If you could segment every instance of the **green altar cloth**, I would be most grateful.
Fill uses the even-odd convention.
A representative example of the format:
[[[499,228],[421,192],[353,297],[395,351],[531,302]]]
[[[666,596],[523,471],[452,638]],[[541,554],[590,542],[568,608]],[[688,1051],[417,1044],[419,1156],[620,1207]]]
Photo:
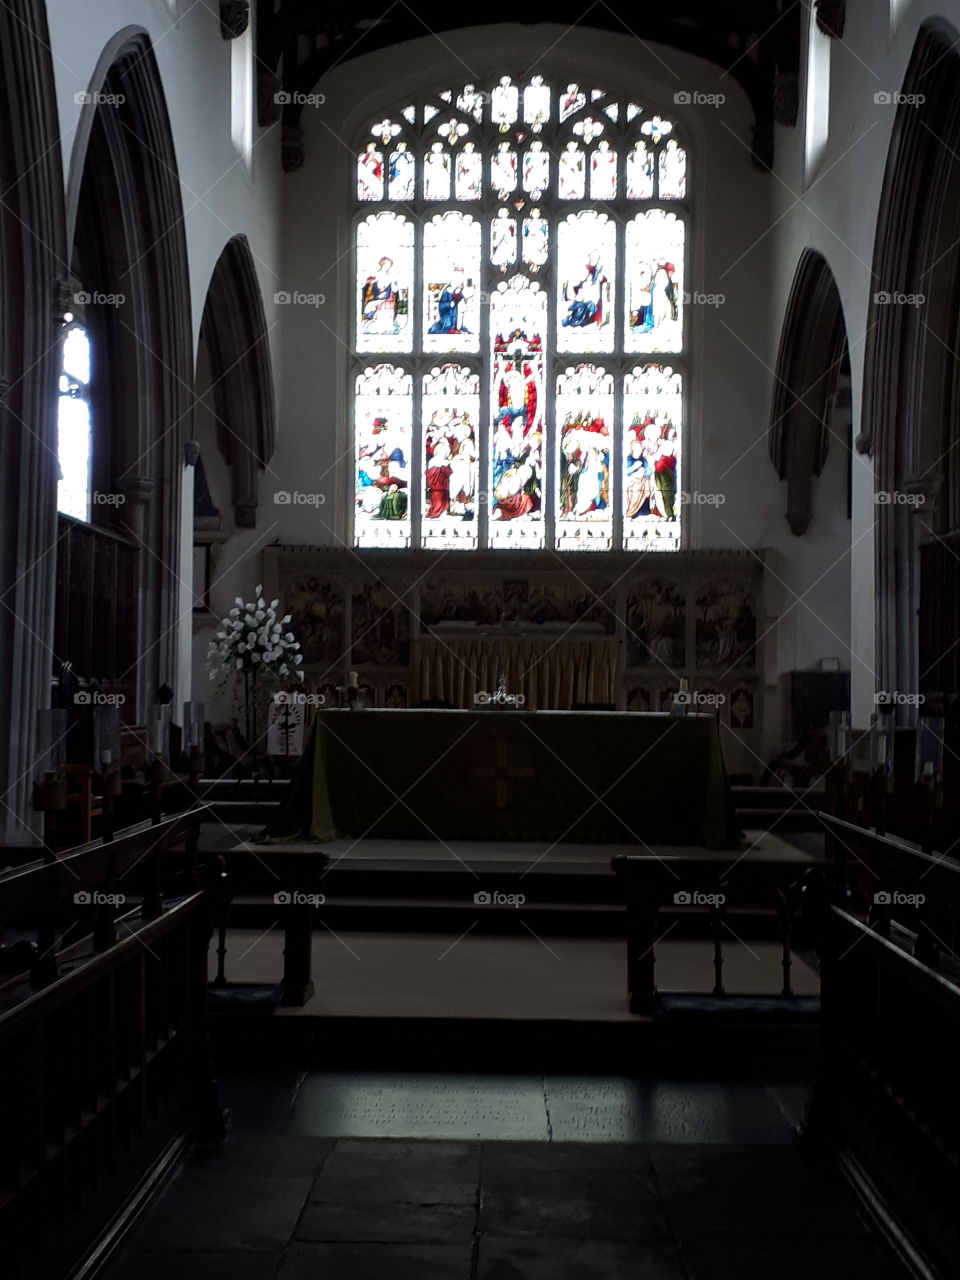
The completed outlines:
[[[589,843],[702,845],[711,848],[737,847],[738,831],[715,717],[704,715],[677,717],[659,714],[387,709],[320,713],[286,798],[264,834],[270,840],[322,840],[352,838],[479,840],[526,840]]]

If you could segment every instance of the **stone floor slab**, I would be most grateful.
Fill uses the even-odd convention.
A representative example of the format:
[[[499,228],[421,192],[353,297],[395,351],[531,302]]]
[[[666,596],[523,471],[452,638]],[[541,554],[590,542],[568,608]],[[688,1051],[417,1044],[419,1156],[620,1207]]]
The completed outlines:
[[[524,1170],[533,1175],[539,1172],[610,1172],[615,1170],[632,1171],[647,1175],[653,1172],[649,1146],[644,1144],[611,1143],[555,1142],[547,1144],[536,1142],[505,1142],[486,1142],[481,1145],[481,1178],[495,1173],[508,1174]]]
[[[228,1184],[211,1174],[207,1177],[180,1178],[169,1188],[132,1237],[131,1244],[135,1249],[168,1253],[173,1250],[195,1251],[242,1250],[269,1252],[281,1248],[292,1238],[309,1191],[310,1182],[299,1178],[252,1179],[248,1182],[235,1180]]]
[[[792,1131],[781,1110],[761,1085],[741,1082],[661,1080],[632,1080],[621,1077],[601,1078],[545,1077],[546,1103],[554,1141],[616,1141],[682,1143],[789,1143]]]
[[[458,1245],[353,1243],[349,1244],[299,1244],[292,1245],[280,1269],[277,1280],[471,1280],[472,1242]],[[220,1280],[235,1280],[226,1271]]]
[[[618,1280],[687,1280],[674,1245],[664,1242],[627,1242],[555,1238],[530,1240],[492,1236],[481,1238],[476,1280]]]
[[[522,1169],[507,1173],[484,1174],[480,1220],[481,1231],[504,1236],[533,1236],[621,1240],[664,1239],[668,1231],[659,1207],[654,1179],[634,1171],[615,1171]]]
[[[256,1252],[232,1251],[160,1253],[150,1253],[127,1250],[102,1274],[102,1280],[174,1280],[230,1280],[275,1280],[283,1256],[282,1252]]]
[[[478,1140],[504,1138],[550,1140],[541,1078],[534,1076],[466,1076],[451,1074],[424,1074],[316,1071],[309,1074],[301,1088],[287,1125],[287,1133],[306,1135],[348,1137],[416,1138],[427,1140]]]
[[[412,1203],[350,1205],[308,1204],[297,1229],[297,1240],[330,1243],[351,1242],[452,1244],[471,1241],[476,1223],[475,1206],[449,1205],[423,1205]]]

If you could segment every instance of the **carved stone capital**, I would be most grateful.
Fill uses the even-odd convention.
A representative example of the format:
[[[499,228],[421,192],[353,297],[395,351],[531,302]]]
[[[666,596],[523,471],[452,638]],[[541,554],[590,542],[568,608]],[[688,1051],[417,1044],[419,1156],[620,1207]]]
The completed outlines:
[[[296,125],[284,125],[282,131],[281,154],[283,171],[287,173],[299,171],[303,167],[305,153],[304,144],[304,134],[302,128]]]
[[[219,8],[221,35],[226,40],[236,39],[246,31],[249,21],[249,0],[220,0]]]
[[[238,501],[234,507],[234,516],[236,528],[256,529],[257,511],[257,503]]]
[[[123,493],[130,503],[143,505],[148,504],[152,498],[157,486],[155,480],[148,476],[124,477],[117,485],[118,491]]]
[[[845,0],[816,0],[816,19],[819,29],[827,36],[837,39],[842,39],[845,27],[845,13],[846,7]]]

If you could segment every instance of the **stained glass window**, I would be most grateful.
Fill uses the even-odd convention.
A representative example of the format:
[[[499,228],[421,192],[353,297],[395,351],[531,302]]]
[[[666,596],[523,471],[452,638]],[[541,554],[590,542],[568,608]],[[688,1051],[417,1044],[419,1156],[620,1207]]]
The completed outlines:
[[[354,543],[363,547],[552,548],[563,551],[676,550],[681,544],[680,484],[686,363],[683,297],[686,286],[688,151],[672,120],[581,80],[556,84],[539,74],[444,86],[367,123],[356,147],[355,348],[359,359],[350,373],[355,467]]]
[[[58,410],[58,453],[59,475],[57,502],[59,512],[83,521],[90,520],[91,428],[89,393],[90,369],[90,344],[86,331],[79,321],[68,326],[64,339]]]

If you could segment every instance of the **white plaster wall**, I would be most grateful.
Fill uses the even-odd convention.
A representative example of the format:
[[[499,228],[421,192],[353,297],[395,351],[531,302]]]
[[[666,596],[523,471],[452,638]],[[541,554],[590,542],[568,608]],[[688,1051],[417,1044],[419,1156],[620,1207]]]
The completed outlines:
[[[75,102],[75,94],[98,89],[110,58],[104,51],[116,46],[123,31],[145,30],[150,37],[165,95],[180,178],[188,258],[194,351],[210,278],[223,247],[232,236],[242,233],[247,237],[255,262],[269,329],[277,397],[281,397],[279,329],[272,300],[280,278],[280,201],[284,181],[280,161],[280,128],[258,129],[254,113],[252,163],[248,167],[231,140],[231,43],[221,37],[218,5],[182,0],[48,0],[48,16],[58,103],[68,216],[72,219],[79,187],[88,122],[83,118],[93,107]],[[196,671],[186,633],[192,629],[189,583],[181,591],[180,667],[176,675],[179,701],[190,696],[191,675]],[[258,581],[259,530],[243,532],[230,549],[234,575]],[[192,545],[192,484],[181,485],[183,515],[181,547]],[[222,583],[214,593],[218,600],[232,592]],[[209,446],[204,455],[209,470],[216,468]],[[194,682],[196,696],[205,697],[204,683]]]
[[[896,108],[875,102],[875,93],[900,90],[919,27],[926,19],[941,16],[960,32],[960,0],[873,0],[869,3],[848,3],[844,40],[832,43],[830,133],[820,166],[805,184],[802,128],[777,127],[777,167],[771,184],[773,265],[771,327],[779,330],[795,268],[804,247],[812,246],[826,258],[836,278],[848,330],[853,387],[854,439],[861,429],[864,347],[870,297],[886,285],[872,278],[874,239],[883,179]],[[807,600],[823,631],[836,616],[834,588],[839,592],[844,576],[848,582],[850,628],[843,657],[851,672],[854,723],[863,727],[869,722],[875,688],[874,561],[874,476],[872,459],[855,457],[853,469],[853,520],[846,526],[847,544],[843,562]],[[811,572],[810,550],[799,548],[809,537],[798,541],[797,565],[803,575]],[[827,508],[823,478],[816,491],[817,513]]]

